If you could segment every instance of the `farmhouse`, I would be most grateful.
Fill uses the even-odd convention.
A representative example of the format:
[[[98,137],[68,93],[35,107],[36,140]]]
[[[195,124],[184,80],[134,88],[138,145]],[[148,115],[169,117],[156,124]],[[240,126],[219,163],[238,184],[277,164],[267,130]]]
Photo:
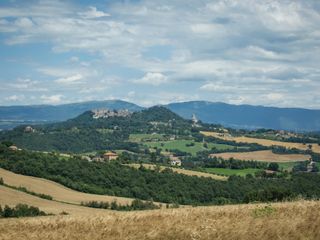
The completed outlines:
[[[181,166],[181,160],[179,158],[172,155],[170,155],[169,158],[170,158],[169,162],[171,166]]]
[[[24,132],[29,133],[34,133],[35,131],[35,129],[30,126],[26,126],[28,127],[25,127]]]
[[[109,161],[113,160],[116,160],[118,157],[119,156],[115,153],[110,151],[103,154],[104,161],[105,160]]]
[[[9,148],[9,150],[14,151],[18,151],[19,150],[17,146],[13,145],[12,144]]]

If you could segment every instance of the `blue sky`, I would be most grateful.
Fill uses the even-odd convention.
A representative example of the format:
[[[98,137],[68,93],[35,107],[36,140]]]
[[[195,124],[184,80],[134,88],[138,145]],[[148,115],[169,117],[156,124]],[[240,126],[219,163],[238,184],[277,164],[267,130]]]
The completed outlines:
[[[251,0],[210,0],[114,1],[55,1],[41,0],[27,1],[1,0],[0,8],[0,105],[51,104],[57,104],[93,100],[122,99],[146,106],[171,102],[198,100],[216,101],[237,104],[246,104],[288,107],[320,108],[320,0],[283,0],[279,1]]]

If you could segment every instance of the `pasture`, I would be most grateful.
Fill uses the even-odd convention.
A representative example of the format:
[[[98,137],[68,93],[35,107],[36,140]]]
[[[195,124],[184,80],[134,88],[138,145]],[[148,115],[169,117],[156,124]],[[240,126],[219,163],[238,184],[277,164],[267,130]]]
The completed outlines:
[[[247,174],[251,174],[253,175],[257,172],[262,170],[260,169],[252,168],[242,169],[238,169],[220,168],[204,168],[204,171],[215,174],[226,176],[233,176],[231,175],[243,176],[243,177],[247,175]]]
[[[174,150],[178,150],[189,153],[195,156],[197,152],[198,152],[214,148],[221,150],[233,149],[234,147],[229,145],[223,144],[221,144],[207,143],[207,148],[205,148],[203,143],[199,142],[196,142],[192,140],[171,140],[173,141],[168,141],[148,142],[144,142],[145,146],[146,145],[150,148],[156,148],[160,149],[163,151],[169,150],[168,151]]]

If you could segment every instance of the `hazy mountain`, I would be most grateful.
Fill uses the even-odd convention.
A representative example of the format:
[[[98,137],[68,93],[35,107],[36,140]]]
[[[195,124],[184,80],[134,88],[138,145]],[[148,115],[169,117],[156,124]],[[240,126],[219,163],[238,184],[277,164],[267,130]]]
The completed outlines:
[[[197,118],[204,122],[211,123],[216,123],[235,128],[245,128],[249,129],[260,128],[266,128],[305,131],[311,131],[320,130],[320,110],[312,110],[297,108],[282,108],[245,105],[234,105],[223,103],[217,103],[202,101],[190,101],[192,102],[172,103],[165,106],[174,112],[185,118],[191,118],[192,114],[195,114]]]
[[[196,114],[197,118],[203,122],[212,123],[218,123],[229,127],[250,129],[259,128],[266,128],[305,131],[309,131],[320,130],[320,110],[312,110],[297,108],[283,108],[243,105],[234,105],[222,103],[217,103],[202,101],[194,101],[192,102],[172,103],[164,106],[183,117],[190,119],[193,113]],[[96,101],[59,105],[55,106],[49,105],[27,106],[14,106],[0,107],[0,128],[11,128],[18,125],[26,123],[26,124],[44,122],[51,122],[62,121],[73,118],[86,111],[98,108],[121,109],[127,109],[131,111],[137,111],[144,108],[135,104],[119,100],[109,100],[107,101]]]
[[[12,128],[18,125],[23,124],[36,124],[44,122],[53,122],[62,121],[73,118],[83,113],[83,112],[97,108],[105,108],[118,110],[119,109],[127,109],[131,111],[137,111],[143,109],[143,108],[135,104],[119,100],[108,100],[106,101],[94,101],[77,103],[58,105],[55,106],[51,105],[41,105],[19,106],[0,106],[0,129]]]

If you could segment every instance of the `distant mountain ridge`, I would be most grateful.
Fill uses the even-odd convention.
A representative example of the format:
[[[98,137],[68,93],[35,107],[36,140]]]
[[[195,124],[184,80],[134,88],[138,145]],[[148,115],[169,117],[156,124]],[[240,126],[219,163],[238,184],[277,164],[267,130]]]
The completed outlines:
[[[93,101],[76,103],[57,105],[41,105],[19,106],[0,106],[0,120],[21,120],[28,121],[26,120],[39,121],[62,121],[73,118],[81,114],[86,111],[99,108],[105,108],[118,110],[119,109],[127,109],[130,111],[135,111],[142,110],[143,108],[135,104],[120,100],[107,100],[105,101]]]
[[[303,131],[320,131],[320,110],[314,110],[299,108],[284,108],[244,105],[235,105],[218,102],[196,101],[191,102],[171,103],[163,106],[184,118],[191,119],[193,113],[197,118],[203,122],[210,123],[217,123],[229,127],[251,129],[264,128]],[[55,106],[49,105],[27,106],[0,106],[0,123],[6,120],[15,121],[14,123],[3,128],[10,128],[25,123],[22,121],[49,122],[53,122],[64,121],[68,119],[74,118],[86,111],[104,108],[119,110],[120,109],[127,109],[132,112],[143,110],[145,108],[132,103],[120,100],[107,100],[105,101],[96,101],[77,103],[59,105]]]
[[[266,128],[281,130],[312,131],[320,131],[320,110],[314,110],[298,108],[284,108],[270,107],[246,105],[234,105],[217,102],[216,103],[203,101],[190,101],[192,102],[173,103],[166,105],[167,108],[185,118],[191,118],[192,114],[194,114],[202,121],[208,123],[218,123],[228,127],[249,129]]]

